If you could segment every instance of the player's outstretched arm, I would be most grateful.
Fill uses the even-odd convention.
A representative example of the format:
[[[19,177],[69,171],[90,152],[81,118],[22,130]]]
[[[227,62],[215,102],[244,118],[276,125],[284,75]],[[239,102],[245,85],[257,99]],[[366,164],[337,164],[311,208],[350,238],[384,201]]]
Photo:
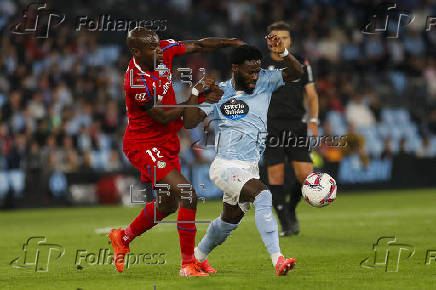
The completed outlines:
[[[175,121],[181,116],[183,112],[183,108],[173,108],[167,109],[156,107],[148,108],[144,106],[145,107],[141,107],[140,106],[141,110],[146,111],[149,116],[157,122],[162,123],[160,124],[166,125],[171,122]]]
[[[183,119],[185,128],[195,128],[207,115],[200,109],[196,107],[189,108],[181,107],[166,109],[159,107],[153,107],[153,103],[149,102],[139,107],[157,122],[165,125],[176,120],[183,115],[184,119]],[[198,93],[204,91],[204,101],[211,104],[219,101],[223,93],[223,92],[215,83],[215,79],[211,77],[205,77],[201,83],[197,83],[195,87]],[[189,100],[181,103],[180,105],[198,105],[198,95],[192,95]]]
[[[205,77],[202,83],[197,83],[194,87],[191,94],[190,99],[185,103],[188,105],[198,105],[198,97],[200,92],[203,91],[205,102],[212,104],[217,102],[222,98],[223,92],[215,83],[214,78],[210,77]],[[204,111],[197,107],[186,107],[183,113],[183,124],[186,129],[191,129],[196,127],[199,123],[205,119],[206,115]]]
[[[277,54],[282,57],[284,64],[285,62],[286,68],[282,72],[282,76],[285,81],[292,81],[298,79],[302,77],[304,72],[303,68],[299,61],[285,48],[283,43],[280,38],[273,34],[270,34],[266,37],[269,50]]]
[[[311,131],[313,137],[316,137],[318,134],[318,109],[319,111],[318,102],[318,94],[315,87],[315,83],[310,83],[305,86],[305,97],[307,101],[310,113],[310,118],[307,123],[308,130],[306,131]]]
[[[185,53],[204,52],[208,52],[212,51],[216,49],[228,47],[236,47],[245,44],[244,42],[236,38],[228,38],[208,37],[210,38],[205,38],[198,40],[185,40],[181,42],[185,45],[186,51]]]

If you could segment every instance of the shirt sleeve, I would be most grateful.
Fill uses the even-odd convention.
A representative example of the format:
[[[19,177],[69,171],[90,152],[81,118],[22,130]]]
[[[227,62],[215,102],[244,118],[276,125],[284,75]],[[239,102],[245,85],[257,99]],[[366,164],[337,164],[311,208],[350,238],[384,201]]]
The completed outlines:
[[[266,80],[268,83],[268,87],[270,91],[273,91],[280,87],[284,85],[284,83],[282,75],[282,70],[280,69],[275,69],[271,70],[262,70],[265,75]]]
[[[215,104],[211,104],[209,103],[203,102],[201,107],[199,108],[209,117],[213,116],[214,114]],[[207,107],[205,106],[206,104],[207,106]]]
[[[304,65],[303,67],[304,73],[302,81],[303,86],[305,86],[311,83],[313,83],[315,82],[313,74],[312,68],[308,60],[306,60],[304,61]]]
[[[164,40],[160,41],[160,46],[163,52],[164,53],[168,55],[168,57],[172,57],[180,55],[185,53],[186,51],[185,45],[182,42],[176,41],[172,39],[167,39],[169,40]]]

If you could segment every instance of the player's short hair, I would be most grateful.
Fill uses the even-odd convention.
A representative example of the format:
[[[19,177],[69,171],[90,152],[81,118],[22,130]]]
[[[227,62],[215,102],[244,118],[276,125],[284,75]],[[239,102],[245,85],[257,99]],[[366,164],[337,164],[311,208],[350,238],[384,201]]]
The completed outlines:
[[[291,33],[291,26],[287,23],[283,21],[277,21],[268,26],[267,29],[268,33],[270,33],[274,30],[279,31],[289,31],[287,32]]]
[[[262,54],[259,49],[253,46],[247,45],[243,45],[233,49],[230,56],[231,64],[235,64],[239,65],[244,63],[245,61],[258,60],[262,60]]]

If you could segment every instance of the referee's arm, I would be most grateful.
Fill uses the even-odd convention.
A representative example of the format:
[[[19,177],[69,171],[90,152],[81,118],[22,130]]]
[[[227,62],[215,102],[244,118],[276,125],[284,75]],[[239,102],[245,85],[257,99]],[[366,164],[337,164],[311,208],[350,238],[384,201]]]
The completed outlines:
[[[305,95],[306,99],[309,109],[310,113],[310,117],[307,124],[307,130],[312,133],[312,136],[316,137],[318,134],[318,94],[316,90],[315,84],[316,83],[312,82],[305,86]]]

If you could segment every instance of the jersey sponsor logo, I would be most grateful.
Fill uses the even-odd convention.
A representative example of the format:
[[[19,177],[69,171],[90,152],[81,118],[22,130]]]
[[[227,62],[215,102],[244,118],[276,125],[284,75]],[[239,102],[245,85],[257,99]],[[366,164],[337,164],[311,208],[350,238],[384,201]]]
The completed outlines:
[[[248,114],[249,110],[249,106],[245,102],[241,100],[237,100],[234,98],[232,98],[220,106],[220,109],[223,115],[227,118],[233,120],[237,120],[243,118]]]
[[[150,100],[150,97],[146,94],[148,93],[137,93],[135,96],[135,100],[140,101],[145,101]]]
[[[170,80],[164,84],[163,87],[163,95],[166,95],[171,84],[171,80]]]
[[[154,69],[159,72],[159,77],[165,77],[169,80],[173,79],[172,78],[172,76],[171,72],[165,64],[160,64]]]
[[[158,161],[157,163],[157,167],[161,169],[166,167],[166,162],[164,161]]]

